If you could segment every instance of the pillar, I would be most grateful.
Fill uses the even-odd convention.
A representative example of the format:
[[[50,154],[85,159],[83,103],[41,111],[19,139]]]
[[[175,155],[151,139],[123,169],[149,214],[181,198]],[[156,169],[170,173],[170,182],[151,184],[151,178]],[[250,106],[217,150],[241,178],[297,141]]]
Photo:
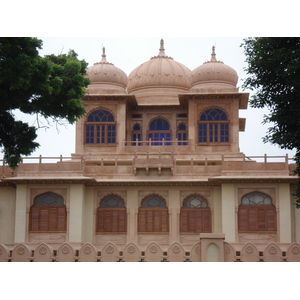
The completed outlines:
[[[132,242],[137,243],[138,241],[137,229],[138,206],[139,208],[138,197],[138,190],[136,189],[129,189],[127,192],[127,203],[126,205],[128,217],[127,215],[127,243]]]
[[[280,242],[283,243],[290,243],[292,242],[292,238],[291,217],[291,206],[290,193],[291,195],[290,187],[289,183],[285,183],[283,184],[279,184],[279,189],[278,193],[279,199],[279,230]]]
[[[178,189],[176,190],[175,188],[169,190],[169,203],[168,207],[169,211],[169,241],[171,245],[172,243],[180,240],[179,232],[180,228],[180,226],[179,221],[180,223],[179,217],[181,204],[180,201],[180,190]]]
[[[25,184],[21,184],[16,186],[16,201],[15,222],[15,233],[14,242],[15,244],[20,243],[24,243],[26,240],[26,232],[27,228],[26,215],[26,209],[27,189],[27,185]]]
[[[234,184],[222,184],[222,231],[225,235],[225,238],[226,242],[235,242],[236,228],[235,204],[235,193]]]
[[[70,199],[69,222],[69,242],[72,243],[78,243],[78,245],[81,245],[83,241],[83,216],[84,202],[85,186],[82,184],[72,184],[70,187]]]

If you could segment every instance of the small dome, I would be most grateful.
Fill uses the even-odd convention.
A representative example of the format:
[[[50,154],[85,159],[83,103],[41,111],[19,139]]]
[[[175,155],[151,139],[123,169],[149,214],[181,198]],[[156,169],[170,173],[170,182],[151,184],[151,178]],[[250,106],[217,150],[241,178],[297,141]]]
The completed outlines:
[[[126,73],[117,67],[112,64],[107,62],[105,53],[105,49],[103,46],[103,52],[101,61],[95,64],[87,69],[87,76],[91,83],[88,87],[87,92],[89,94],[116,94],[114,93],[122,94],[126,93],[127,77]]]
[[[192,87],[190,92],[218,91],[218,92],[222,91],[235,92],[237,91],[236,85],[238,81],[238,77],[237,73],[234,69],[220,61],[216,60],[215,48],[213,45],[211,60],[206,62],[202,65],[196,68],[192,71],[191,82]]]
[[[161,101],[163,97],[174,97],[174,95],[183,92],[187,92],[191,86],[190,80],[191,72],[186,66],[176,61],[171,57],[165,55],[164,42],[162,39],[160,42],[160,47],[158,56],[154,56],[149,60],[133,70],[128,77],[128,82],[127,89],[128,93],[135,94],[137,98],[149,97],[152,92],[152,98],[156,97],[156,101]]]

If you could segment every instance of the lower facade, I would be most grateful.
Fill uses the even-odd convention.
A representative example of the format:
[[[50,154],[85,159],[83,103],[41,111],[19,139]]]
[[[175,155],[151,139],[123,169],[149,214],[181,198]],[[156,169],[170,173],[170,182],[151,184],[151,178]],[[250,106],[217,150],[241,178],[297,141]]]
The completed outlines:
[[[26,180],[0,186],[0,208],[0,261],[45,261],[154,262],[202,262],[215,261],[219,262],[274,261],[300,261],[300,213],[292,204],[292,183],[269,179],[264,181],[242,180],[235,182],[167,182],[114,183],[100,182],[93,184],[86,181],[51,180],[42,182]]]

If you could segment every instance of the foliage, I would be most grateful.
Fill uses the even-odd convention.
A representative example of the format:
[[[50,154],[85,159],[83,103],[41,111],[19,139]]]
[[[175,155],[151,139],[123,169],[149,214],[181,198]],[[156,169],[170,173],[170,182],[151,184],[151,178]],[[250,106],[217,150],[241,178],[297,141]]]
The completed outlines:
[[[249,76],[244,82],[243,87],[256,91],[249,102],[252,107],[260,108],[267,107],[270,111],[269,115],[264,116],[264,123],[268,123],[272,124],[264,138],[264,142],[270,142],[273,144],[277,144],[283,149],[296,149],[295,159],[297,164],[295,174],[300,176],[300,168],[299,164],[300,160],[300,38],[296,37],[275,37],[269,38],[265,37],[244,39],[243,47],[248,65],[246,71]],[[295,195],[296,199],[296,207],[300,209],[300,181],[297,182]]]
[[[0,148],[3,148],[4,158],[10,167],[16,168],[20,162],[22,155],[29,155],[40,145],[34,141],[37,136],[36,132],[37,128],[21,121],[16,120],[14,111],[19,110],[23,113],[40,115],[47,119],[52,119],[58,122],[65,119],[72,124],[85,113],[82,102],[86,86],[90,83],[85,76],[87,64],[84,60],[77,60],[77,54],[72,50],[67,54],[40,56],[38,51],[42,48],[42,41],[36,38],[18,37],[0,37],[0,44]]]

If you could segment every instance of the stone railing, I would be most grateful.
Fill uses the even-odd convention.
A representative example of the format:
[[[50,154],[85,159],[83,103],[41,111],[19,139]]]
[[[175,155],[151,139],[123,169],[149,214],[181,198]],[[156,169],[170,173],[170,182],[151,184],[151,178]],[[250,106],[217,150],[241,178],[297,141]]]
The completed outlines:
[[[0,177],[33,176],[44,176],[57,174],[65,176],[85,176],[130,175],[134,176],[138,169],[145,169],[147,176],[150,169],[157,169],[157,174],[161,175],[163,169],[168,170],[169,174],[173,176],[208,175],[212,176],[217,175],[227,176],[234,175],[239,176],[245,174],[251,175],[262,174],[273,176],[285,174],[290,176],[295,167],[294,160],[285,156],[246,156],[242,154],[208,154],[186,155],[176,155],[172,151],[150,151],[140,152],[134,151],[134,155],[118,156],[109,158],[93,157],[78,155],[70,157],[24,157],[21,163],[17,169],[13,170],[6,165],[4,160],[0,160]]]
[[[208,261],[231,262],[300,262],[300,245],[297,243],[284,244],[276,243],[271,243],[259,246],[254,243],[248,243],[240,245],[236,245],[225,242],[223,237],[216,245],[207,235],[199,240],[200,241],[188,247],[176,242],[168,246],[163,246],[153,242],[142,248],[133,242],[122,246],[118,246],[112,242],[108,242],[103,246],[94,245],[90,243],[86,243],[81,246],[76,246],[71,243],[65,243],[54,246],[46,243],[42,243],[37,245],[29,245],[25,243],[21,243],[11,247],[0,244],[0,262],[102,262],[204,262]],[[219,248],[219,255],[215,256],[215,252],[209,253],[211,245]]]

